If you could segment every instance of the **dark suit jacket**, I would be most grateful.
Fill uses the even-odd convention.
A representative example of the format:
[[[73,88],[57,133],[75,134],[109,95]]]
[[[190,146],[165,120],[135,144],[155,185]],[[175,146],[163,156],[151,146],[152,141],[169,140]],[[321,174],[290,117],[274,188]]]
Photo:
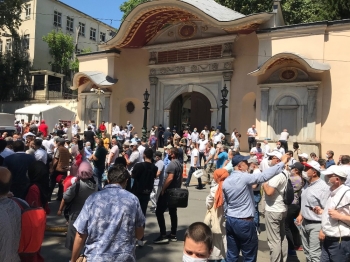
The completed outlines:
[[[27,154],[23,152],[18,152],[6,157],[3,162],[3,166],[8,168],[12,175],[12,184],[10,190],[14,195],[16,197],[24,199],[27,187],[29,183],[29,180],[27,176],[28,167],[36,161],[34,156]]]

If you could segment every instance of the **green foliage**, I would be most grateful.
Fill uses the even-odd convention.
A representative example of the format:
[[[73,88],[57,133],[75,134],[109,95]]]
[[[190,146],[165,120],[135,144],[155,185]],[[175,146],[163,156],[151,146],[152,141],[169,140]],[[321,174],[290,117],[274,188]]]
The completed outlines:
[[[17,30],[21,24],[21,16],[24,0],[0,0],[0,31],[4,31],[9,30],[12,35],[17,35]]]
[[[32,94],[30,83],[31,79],[30,72],[31,67],[31,63],[29,57],[29,53],[25,49],[24,38],[17,37],[13,38],[12,49],[0,54],[0,100],[5,101],[22,100],[26,100],[30,98]]]
[[[123,21],[131,11],[138,5],[146,2],[150,0],[127,0],[120,6],[120,10],[124,13],[122,19]]]
[[[74,41],[72,36],[68,34],[65,34],[60,31],[57,32],[53,30],[53,31],[49,33],[43,37],[43,41],[47,43],[49,47],[49,52],[53,59],[53,61],[48,62],[52,67],[52,71],[64,74],[70,78],[72,71],[76,72],[78,68],[77,67],[75,61],[73,60],[73,56],[75,49]]]

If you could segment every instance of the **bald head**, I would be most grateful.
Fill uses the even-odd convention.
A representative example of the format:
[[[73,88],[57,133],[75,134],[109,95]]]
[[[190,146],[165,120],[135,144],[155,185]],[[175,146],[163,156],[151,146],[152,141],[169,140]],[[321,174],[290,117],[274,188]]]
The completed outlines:
[[[7,195],[10,190],[11,182],[11,173],[7,168],[1,167],[0,168],[0,196],[2,196]]]

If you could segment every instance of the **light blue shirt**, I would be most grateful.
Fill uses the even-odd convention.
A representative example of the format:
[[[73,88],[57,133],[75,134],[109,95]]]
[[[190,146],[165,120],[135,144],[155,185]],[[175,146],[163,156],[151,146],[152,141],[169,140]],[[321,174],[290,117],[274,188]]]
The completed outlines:
[[[262,173],[258,174],[251,174],[245,173],[238,171],[233,171],[229,177],[224,181],[223,186],[223,191],[225,200],[224,203],[224,208],[226,216],[237,218],[245,218],[254,217],[255,209],[255,205],[253,193],[252,185],[262,183],[267,181],[276,175],[280,174],[284,169],[284,163],[280,163],[267,169]]]
[[[86,201],[77,219],[73,225],[79,233],[88,235],[86,240],[84,253],[87,257],[88,261],[105,262],[123,261],[126,262],[136,262],[135,251],[135,229],[143,226],[145,222],[145,218],[142,212],[138,198],[131,193],[123,189],[120,185],[112,184],[106,186],[103,190],[90,195]]]

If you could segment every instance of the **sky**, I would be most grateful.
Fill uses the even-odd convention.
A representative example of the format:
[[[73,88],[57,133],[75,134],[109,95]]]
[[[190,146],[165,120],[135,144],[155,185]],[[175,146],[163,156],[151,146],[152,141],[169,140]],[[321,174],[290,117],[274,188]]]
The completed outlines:
[[[111,25],[116,28],[119,28],[121,19],[123,14],[119,9],[120,5],[126,0],[59,0],[93,17],[98,19],[107,24]],[[109,19],[113,19],[115,21],[112,21]],[[109,20],[104,20],[108,18]]]

